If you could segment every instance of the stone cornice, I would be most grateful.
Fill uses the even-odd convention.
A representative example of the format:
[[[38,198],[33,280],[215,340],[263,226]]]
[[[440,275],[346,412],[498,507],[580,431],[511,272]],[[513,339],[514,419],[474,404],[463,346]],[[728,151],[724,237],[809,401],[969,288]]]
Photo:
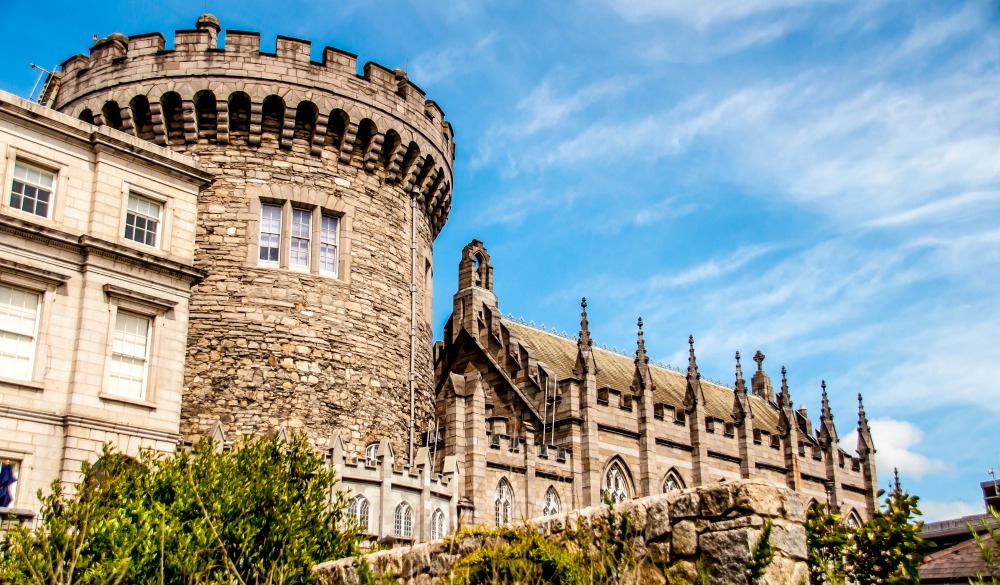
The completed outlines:
[[[0,231],[6,232],[46,244],[73,250],[84,256],[84,264],[88,264],[88,256],[99,256],[136,265],[180,278],[194,284],[199,282],[206,276],[205,272],[190,265],[136,250],[122,245],[86,235],[78,236],[56,229],[13,217],[0,215]]]

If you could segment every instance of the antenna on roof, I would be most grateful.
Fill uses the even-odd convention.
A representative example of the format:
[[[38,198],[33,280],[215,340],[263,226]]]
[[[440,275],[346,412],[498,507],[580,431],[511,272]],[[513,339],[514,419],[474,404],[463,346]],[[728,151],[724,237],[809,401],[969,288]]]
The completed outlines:
[[[53,75],[53,71],[48,70],[33,63],[30,63],[31,68],[40,70],[35,83],[28,97],[29,100],[35,100],[35,92],[41,80],[43,75],[47,74],[51,77]],[[46,89],[48,86],[48,80],[40,93],[39,98],[46,93]]]

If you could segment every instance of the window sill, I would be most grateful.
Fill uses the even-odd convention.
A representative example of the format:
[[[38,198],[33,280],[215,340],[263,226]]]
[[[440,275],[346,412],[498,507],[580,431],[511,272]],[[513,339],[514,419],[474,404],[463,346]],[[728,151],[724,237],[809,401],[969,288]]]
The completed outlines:
[[[43,391],[45,387],[44,383],[32,380],[22,380],[4,377],[0,376],[0,386],[12,386],[18,389],[38,392]]]
[[[0,519],[4,520],[11,519],[15,519],[19,521],[24,522],[33,520],[36,516],[35,512],[28,509],[12,508],[0,507]]]
[[[147,400],[132,398],[124,396],[119,396],[103,392],[99,395],[99,399],[103,401],[115,402],[138,407],[150,410],[156,410],[157,406],[156,404]]]

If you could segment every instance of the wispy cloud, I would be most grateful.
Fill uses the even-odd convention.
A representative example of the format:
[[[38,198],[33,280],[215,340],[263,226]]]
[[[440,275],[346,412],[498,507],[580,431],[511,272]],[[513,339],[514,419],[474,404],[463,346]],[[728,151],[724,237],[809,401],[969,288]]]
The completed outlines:
[[[668,287],[683,287],[724,276],[742,268],[754,260],[774,250],[775,246],[758,244],[756,245],[742,246],[727,256],[714,258],[695,266],[674,274],[658,275],[650,280],[649,286],[653,288]]]
[[[894,469],[898,469],[900,474],[918,479],[930,474],[944,472],[951,467],[944,461],[930,458],[917,452],[925,434],[919,427],[911,422],[884,417],[880,417],[869,421],[873,440],[876,445],[876,468],[881,471],[884,485],[887,478],[891,478]],[[850,453],[856,452],[857,444],[857,433],[850,433],[842,439],[841,446]]]
[[[491,31],[484,36],[475,41],[471,46],[453,46],[417,55],[409,66],[410,70],[410,78],[419,85],[427,85],[436,83],[453,75],[455,71],[462,67],[469,66],[472,60],[489,51],[499,37],[495,31]]]
[[[667,20],[702,27],[731,22],[787,10],[813,7],[820,3],[809,0],[718,0],[711,3],[697,0],[683,0],[668,2],[653,0],[616,0],[608,4],[623,17],[632,22],[645,22],[651,20]]]

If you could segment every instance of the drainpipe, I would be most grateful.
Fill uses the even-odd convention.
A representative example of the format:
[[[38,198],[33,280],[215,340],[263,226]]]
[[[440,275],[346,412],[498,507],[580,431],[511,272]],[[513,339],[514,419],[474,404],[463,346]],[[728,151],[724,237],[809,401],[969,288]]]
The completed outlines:
[[[416,334],[415,330],[416,316],[416,286],[417,246],[416,233],[417,191],[412,191],[411,196],[411,240],[410,244],[411,252],[410,306],[410,327],[409,331],[410,343],[410,355],[408,379],[410,404],[409,413],[409,433],[408,462],[411,469],[414,461],[415,401],[415,352]]]

